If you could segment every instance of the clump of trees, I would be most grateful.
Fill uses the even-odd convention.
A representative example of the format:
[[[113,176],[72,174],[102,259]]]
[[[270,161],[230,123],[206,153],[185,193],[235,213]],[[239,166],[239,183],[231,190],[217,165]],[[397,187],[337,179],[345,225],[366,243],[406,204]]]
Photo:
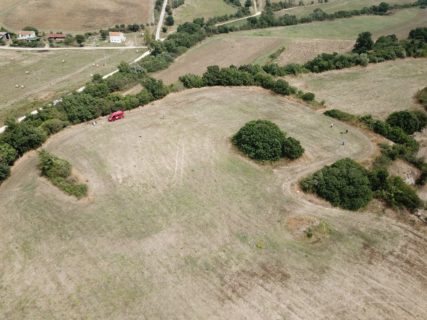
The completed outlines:
[[[259,86],[281,95],[286,95],[295,94],[296,90],[294,87],[290,86],[288,82],[282,79],[277,80],[267,73],[259,65],[244,65],[239,67],[233,66],[225,68],[221,68],[218,66],[209,66],[202,77],[192,74],[185,75],[180,77],[180,80],[186,88],[198,88],[206,86]]]
[[[368,171],[353,160],[347,158],[338,161],[330,166],[327,166],[310,176],[301,181],[301,188],[306,192],[314,193],[323,198],[329,201],[332,205],[351,210],[357,210],[367,205],[372,198],[373,195],[370,184]]]
[[[276,161],[283,157],[294,159],[301,157],[304,151],[299,141],[291,137],[286,137],[286,134],[275,124],[267,120],[255,120],[247,123],[233,136],[232,141],[239,149],[249,157],[256,160],[265,161]]]
[[[39,151],[39,160],[38,167],[42,175],[46,177],[50,181],[57,187],[66,193],[76,197],[80,199],[87,195],[88,188],[86,184],[79,183],[71,174],[72,169],[71,165],[68,161],[59,158],[51,154],[44,150]]]
[[[427,124],[427,116],[425,113],[418,111],[401,111],[397,112],[394,112],[390,114],[386,120],[387,123],[392,126],[401,128],[406,133],[410,135],[425,128]]]
[[[409,186],[399,177],[389,177],[387,169],[391,162],[399,158],[404,160],[413,165],[422,172],[416,181],[416,185],[424,185],[427,181],[427,165],[422,158],[416,156],[419,146],[416,140],[411,136],[408,133],[425,126],[426,122],[426,114],[419,112],[411,112],[405,111],[392,113],[386,121],[377,120],[368,115],[359,117],[337,110],[331,110],[324,113],[327,115],[345,121],[360,121],[366,125],[375,132],[395,142],[393,145],[385,144],[381,144],[381,155],[376,158],[373,164],[373,169],[369,173],[369,178],[372,190],[376,198],[384,200],[390,206],[400,208],[405,208],[410,211],[414,211],[422,207],[423,203],[417,195],[414,189]]]

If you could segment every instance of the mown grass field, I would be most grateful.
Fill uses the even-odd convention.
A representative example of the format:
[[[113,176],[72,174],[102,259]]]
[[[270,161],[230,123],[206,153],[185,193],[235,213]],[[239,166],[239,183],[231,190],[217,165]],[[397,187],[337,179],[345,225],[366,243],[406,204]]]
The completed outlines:
[[[406,59],[376,64],[372,64],[365,68],[361,67],[353,68],[345,70],[333,71],[317,74],[306,74],[295,78],[291,77],[287,79],[292,84],[304,90],[315,92],[318,100],[324,100],[328,108],[336,108],[350,113],[359,115],[370,114],[377,117],[386,118],[391,112],[407,109],[415,109],[422,110],[421,106],[415,102],[414,96],[418,90],[422,89],[426,85],[427,77],[427,59]]]
[[[331,21],[317,22],[292,26],[245,31],[216,36],[209,38],[180,57],[167,70],[159,72],[156,76],[169,83],[177,81],[180,76],[187,73],[203,74],[207,66],[216,64],[222,66],[233,64],[239,65],[252,62],[263,63],[268,60],[269,55],[285,45],[286,49],[278,59],[278,63],[304,62],[323,52],[345,52],[351,49],[353,43],[360,32],[369,31],[373,33],[374,37],[395,33],[402,38],[406,38],[410,30],[416,27],[425,25],[427,17],[427,10],[414,9],[401,10],[390,16],[362,16]]]
[[[362,160],[371,156],[373,147],[368,138],[358,131],[338,122],[330,129],[330,119],[294,102],[256,88],[211,88],[174,94],[150,106],[128,113],[125,119],[112,124],[103,119],[95,126],[84,124],[66,130],[50,139],[45,147],[55,154],[70,161],[80,176],[88,181],[90,197],[79,202],[63,194],[37,174],[35,153],[28,154],[15,165],[11,178],[0,186],[0,279],[2,283],[0,317],[11,319],[82,318],[105,319],[207,319],[271,319],[283,317],[288,319],[336,318],[345,319],[370,318],[421,319],[425,317],[427,252],[425,235],[415,230],[405,234],[406,226],[388,218],[366,213],[350,213],[310,201],[297,192],[295,185],[300,178],[337,159],[347,156]],[[230,137],[246,122],[253,119],[269,119],[301,141],[306,150],[305,156],[296,162],[272,166],[253,163],[236,152],[230,143]],[[310,225],[315,230],[311,241],[303,233]],[[350,129],[343,147],[339,131]]]
[[[142,24],[154,22],[153,20],[154,0],[127,0],[123,1],[105,0],[75,0],[71,1],[49,0],[36,1],[32,0],[2,0],[0,7],[0,25],[16,31],[20,30],[26,26],[33,26],[38,28],[47,32],[52,31],[77,32],[94,31],[117,24],[128,24],[135,23]]]
[[[80,87],[87,81],[91,79],[91,75],[96,73],[105,74],[114,70],[121,61],[130,61],[141,55],[141,48],[138,53],[134,50],[76,50],[56,51],[34,52],[0,51],[0,124],[11,111],[21,115],[30,107],[31,111],[35,107],[28,104],[33,101],[49,101],[63,94]]]

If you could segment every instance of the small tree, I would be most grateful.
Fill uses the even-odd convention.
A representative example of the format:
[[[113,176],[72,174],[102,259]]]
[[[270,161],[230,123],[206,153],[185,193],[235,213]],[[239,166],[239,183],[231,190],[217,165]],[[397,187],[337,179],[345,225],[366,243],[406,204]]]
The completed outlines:
[[[372,50],[374,43],[372,39],[372,34],[369,32],[364,32],[359,34],[353,49],[353,52],[359,53],[365,53],[370,50]]]
[[[168,15],[166,19],[166,25],[169,26],[173,26],[174,24],[174,19],[172,15]]]
[[[85,41],[85,39],[84,35],[79,35],[81,34],[75,36],[75,38],[77,43],[81,46],[82,46]]]

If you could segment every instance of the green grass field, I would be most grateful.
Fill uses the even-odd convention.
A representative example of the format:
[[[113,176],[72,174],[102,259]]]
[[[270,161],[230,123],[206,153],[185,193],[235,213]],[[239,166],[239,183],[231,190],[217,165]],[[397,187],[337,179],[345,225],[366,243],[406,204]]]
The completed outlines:
[[[129,112],[124,120],[112,124],[101,118],[96,126],[82,124],[68,129],[51,138],[44,147],[51,152],[71,162],[77,173],[89,185],[89,198],[79,201],[65,195],[36,172],[36,154],[28,154],[15,165],[11,178],[0,186],[0,279],[2,283],[0,317],[10,319],[84,318],[93,319],[233,319],[318,318],[335,317],[351,319],[361,315],[405,319],[407,304],[411,303],[411,313],[425,317],[426,292],[422,280],[425,274],[427,247],[416,231],[403,237],[405,227],[393,220],[366,213],[350,213],[308,200],[294,188],[300,178],[341,157],[349,156],[362,160],[375,152],[368,138],[359,131],[339,122],[331,129],[329,125],[332,120],[302,105],[256,88],[209,88],[174,94],[150,106]],[[306,150],[304,158],[292,163],[283,162],[274,166],[257,164],[236,153],[229,139],[245,122],[254,119],[271,119],[290,135],[299,139]],[[314,239],[308,239],[303,232],[310,226],[314,229]],[[342,137],[339,132],[349,128],[345,146],[341,145]]]
[[[106,74],[114,70],[121,61],[130,61],[140,55],[142,51],[138,53],[134,50],[95,50],[91,51],[81,50],[76,50],[41,52],[0,51],[0,123],[4,120],[7,114],[14,112],[20,115],[35,108],[30,103],[35,101],[42,102],[49,101],[63,94],[80,87],[86,82],[91,79],[91,75],[95,73]]]

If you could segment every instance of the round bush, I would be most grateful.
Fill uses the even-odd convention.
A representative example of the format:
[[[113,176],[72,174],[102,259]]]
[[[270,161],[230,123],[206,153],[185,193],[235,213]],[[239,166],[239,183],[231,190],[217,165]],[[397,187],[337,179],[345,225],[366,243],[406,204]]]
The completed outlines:
[[[266,120],[257,120],[249,122],[242,127],[233,138],[233,143],[243,152],[251,158],[258,160],[267,160],[274,161],[280,159],[282,152],[282,144],[285,139],[285,135],[276,124]]]
[[[301,145],[299,141],[291,137],[289,137],[284,139],[282,146],[282,156],[286,157],[293,160],[298,158],[301,157],[304,152],[304,148]]]
[[[315,94],[314,94],[310,92],[307,92],[303,94],[302,97],[303,100],[309,102],[309,101],[313,101],[315,98]]]

